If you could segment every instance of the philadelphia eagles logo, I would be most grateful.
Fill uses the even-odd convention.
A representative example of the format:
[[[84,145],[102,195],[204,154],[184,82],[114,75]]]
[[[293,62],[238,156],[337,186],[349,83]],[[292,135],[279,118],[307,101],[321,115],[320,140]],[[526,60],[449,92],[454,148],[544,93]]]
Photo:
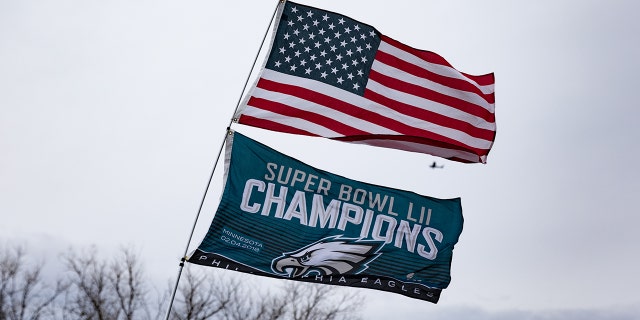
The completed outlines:
[[[341,236],[331,236],[306,246],[296,251],[285,253],[272,261],[272,270],[280,274],[292,278],[312,274],[325,275],[348,274],[357,274],[368,268],[367,264],[373,261],[380,255],[378,252],[385,242],[367,241],[355,239],[341,238]]]

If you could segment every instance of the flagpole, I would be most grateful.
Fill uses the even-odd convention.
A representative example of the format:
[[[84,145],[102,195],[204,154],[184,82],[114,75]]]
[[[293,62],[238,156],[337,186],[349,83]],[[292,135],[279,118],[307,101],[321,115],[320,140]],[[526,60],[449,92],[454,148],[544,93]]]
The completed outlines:
[[[251,68],[248,74],[239,98],[238,99],[233,115],[225,131],[225,136],[222,140],[217,156],[212,169],[199,206],[183,255],[180,260],[178,274],[171,296],[168,308],[166,313],[165,320],[169,320],[172,307],[179,284],[182,272],[184,268],[184,264],[187,258],[188,250],[205,200],[214,174],[225,144],[226,139],[226,135],[230,133],[231,127],[234,121],[234,117],[239,107],[248,83],[252,74],[261,51],[277,12],[279,5],[284,3],[286,0],[278,0],[278,4],[273,13],[271,19],[265,32],[261,43],[255,57]]]

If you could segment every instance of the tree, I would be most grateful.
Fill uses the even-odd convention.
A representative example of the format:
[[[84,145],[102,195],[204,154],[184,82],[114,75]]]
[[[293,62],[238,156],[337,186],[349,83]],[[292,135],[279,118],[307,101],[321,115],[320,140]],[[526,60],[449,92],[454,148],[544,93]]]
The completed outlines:
[[[93,247],[82,250],[72,249],[60,257],[66,270],[54,279],[46,279],[42,272],[43,264],[26,259],[25,250],[20,247],[0,247],[0,320],[45,320],[54,319],[77,320],[132,320],[161,319],[167,303],[168,293],[161,296],[151,294],[149,288],[153,287],[144,276],[144,270],[137,255],[130,249],[122,248],[113,259],[105,258]],[[202,267],[188,264],[180,284],[170,316],[171,320],[337,320],[358,319],[357,312],[362,301],[353,289],[258,277],[220,269]],[[260,279],[277,284],[273,287],[256,289],[251,286]],[[158,300],[157,309],[149,306],[155,306],[154,297]]]
[[[180,284],[176,300],[172,309],[171,320],[203,320],[207,319],[240,320],[336,320],[359,319],[358,312],[363,299],[352,289],[325,285],[283,280],[269,280],[281,283],[278,291],[269,290],[261,292],[254,290],[250,290],[246,283],[252,281],[246,277],[255,277],[217,269],[199,267],[198,271],[188,267]],[[241,277],[248,282],[240,281]]]
[[[53,288],[46,284],[41,275],[42,269],[42,264],[36,264],[30,267],[25,265],[24,254],[24,248],[17,246],[9,248],[0,247],[0,320],[37,320],[52,316],[53,312],[54,303],[59,296],[63,293],[66,288],[59,280]]]
[[[277,307],[272,306],[270,310],[283,309],[287,311],[283,319],[302,320],[327,320],[350,319],[359,319],[357,313],[362,302],[362,298],[352,289],[348,289],[335,286],[291,281],[286,283],[283,287],[284,293],[282,296],[278,296],[276,302]]]
[[[136,257],[130,249],[123,248],[118,256],[110,263],[104,260],[100,260],[96,255],[96,250],[86,250],[80,254],[73,251],[68,252],[63,258],[69,274],[66,280],[71,289],[67,293],[63,313],[72,319],[97,320],[128,320],[139,319],[148,315],[146,293],[146,287],[142,274],[142,269]]]
[[[199,320],[212,319],[213,317],[220,318],[220,314],[233,307],[232,304],[239,299],[241,288],[234,278],[228,278],[224,279],[203,273],[192,272],[191,268],[187,268],[178,290],[178,295],[171,313],[171,318],[177,320]]]

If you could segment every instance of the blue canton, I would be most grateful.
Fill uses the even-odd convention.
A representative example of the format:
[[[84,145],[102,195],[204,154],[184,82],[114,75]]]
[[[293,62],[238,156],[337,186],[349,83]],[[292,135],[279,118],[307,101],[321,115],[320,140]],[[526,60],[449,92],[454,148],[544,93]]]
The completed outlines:
[[[345,16],[290,2],[286,2],[278,27],[276,35],[266,67],[273,70],[300,77],[312,79],[346,90],[363,96],[370,69],[380,42],[379,34],[375,29]]]

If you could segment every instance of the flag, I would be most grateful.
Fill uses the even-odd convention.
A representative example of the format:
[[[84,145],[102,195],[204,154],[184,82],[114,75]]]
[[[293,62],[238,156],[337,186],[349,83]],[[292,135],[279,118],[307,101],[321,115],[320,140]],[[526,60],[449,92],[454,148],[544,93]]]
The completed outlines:
[[[285,155],[236,132],[227,137],[225,157],[225,184],[222,197],[210,227],[199,246],[187,259],[189,263],[238,271],[262,276],[323,284],[367,288],[391,292],[436,303],[451,279],[450,272],[453,250],[462,230],[463,220],[460,198],[439,199],[401,190],[356,181],[315,168]]]
[[[466,163],[485,162],[494,141],[496,128],[494,110],[494,75],[490,74],[476,76],[459,72],[440,56],[432,52],[415,49],[382,34],[374,28],[342,15],[288,1],[279,7],[273,41],[264,66],[255,84],[245,97],[234,117],[235,121],[243,124],[286,133],[325,137],[330,139],[424,153]]]

